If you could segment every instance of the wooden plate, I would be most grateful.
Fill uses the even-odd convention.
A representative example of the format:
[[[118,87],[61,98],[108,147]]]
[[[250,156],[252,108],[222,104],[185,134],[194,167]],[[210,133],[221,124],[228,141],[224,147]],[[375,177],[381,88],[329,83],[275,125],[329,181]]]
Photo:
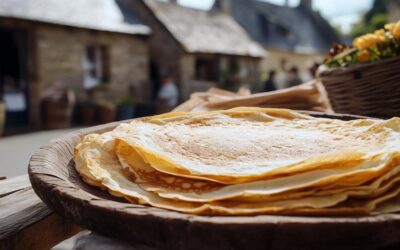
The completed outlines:
[[[322,217],[278,216],[242,216],[238,217],[220,216],[195,216],[157,208],[128,203],[124,200],[113,197],[106,192],[90,186],[82,182],[74,167],[73,154],[73,149],[81,136],[90,133],[101,133],[113,129],[119,123],[111,123],[68,134],[55,140],[43,147],[32,156],[29,165],[29,174],[32,185],[38,196],[53,210],[61,215],[66,217],[87,228],[109,236],[162,249],[322,249],[374,249],[389,246],[400,245],[400,214],[390,214],[366,217]],[[360,117],[341,115],[330,116],[316,113],[312,115],[348,120]]]

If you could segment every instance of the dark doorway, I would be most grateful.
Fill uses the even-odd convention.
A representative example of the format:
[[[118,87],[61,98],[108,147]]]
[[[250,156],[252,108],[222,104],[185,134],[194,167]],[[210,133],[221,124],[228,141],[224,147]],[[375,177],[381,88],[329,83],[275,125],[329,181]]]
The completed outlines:
[[[6,129],[20,127],[28,125],[28,92],[27,69],[27,36],[25,31],[20,29],[8,29],[0,27],[0,98],[2,98],[6,105]]]
[[[157,64],[152,60],[150,60],[150,69],[149,71],[152,90],[152,96],[154,101],[157,98],[158,92],[161,86],[161,79],[159,69]]]
[[[219,62],[219,58],[212,58],[214,57],[209,58],[207,57],[203,58],[199,57],[201,58],[196,58],[195,65],[195,74],[196,80],[209,81],[217,82],[218,80]]]

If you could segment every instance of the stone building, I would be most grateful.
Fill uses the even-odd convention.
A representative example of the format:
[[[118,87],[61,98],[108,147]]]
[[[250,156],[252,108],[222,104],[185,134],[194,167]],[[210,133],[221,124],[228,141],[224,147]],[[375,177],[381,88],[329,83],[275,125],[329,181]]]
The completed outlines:
[[[327,53],[332,43],[340,41],[335,31],[327,21],[317,12],[312,9],[312,0],[301,0],[299,5],[295,7],[288,6],[288,0],[285,5],[278,5],[259,0],[216,0],[213,8],[224,12],[231,15],[248,33],[253,39],[257,41],[269,52],[268,57],[263,60],[261,64],[262,71],[266,72],[273,69],[280,71],[284,63],[288,67],[296,66],[303,74],[306,74],[311,64],[315,61],[321,62],[323,58]]]
[[[213,86],[221,87],[232,90],[237,90],[239,86],[246,84],[253,89],[258,88],[259,78],[259,62],[266,54],[265,50],[248,36],[241,26],[235,22],[231,16],[217,11],[207,11],[189,8],[178,5],[175,1],[162,2],[155,0],[125,0],[138,15],[141,20],[153,30],[149,40],[149,46],[151,62],[150,75],[154,84],[153,89],[155,95],[165,75],[172,76],[177,83],[180,91],[181,100],[185,100],[193,91],[201,91]]]
[[[74,90],[79,102],[86,99],[86,89],[97,87],[102,88],[110,95],[116,98],[123,98],[129,93],[129,89],[138,89],[136,98],[140,102],[146,101],[148,97],[148,68],[149,62],[147,40],[151,29],[140,22],[133,11],[128,9],[121,0],[75,0],[71,1],[53,0],[0,0],[0,82],[7,103],[11,103],[21,122],[26,122],[33,126],[40,126],[40,101],[47,91],[54,87]]]

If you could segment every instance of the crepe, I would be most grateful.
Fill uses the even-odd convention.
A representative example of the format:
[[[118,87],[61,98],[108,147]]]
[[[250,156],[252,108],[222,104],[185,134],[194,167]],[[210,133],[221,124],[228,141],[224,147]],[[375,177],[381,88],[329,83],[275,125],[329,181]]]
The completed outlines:
[[[249,108],[240,108],[231,110],[193,114],[184,112],[172,113],[141,119],[128,124],[122,124],[112,131],[102,134],[92,134],[85,136],[75,149],[74,157],[77,171],[87,183],[107,190],[113,195],[125,198],[131,202],[192,214],[225,215],[281,214],[330,215],[358,215],[400,211],[399,193],[400,187],[399,118],[394,118],[386,121],[370,120],[343,121],[310,117],[290,110]],[[279,150],[267,150],[279,146]]]
[[[134,181],[139,184],[144,190],[155,192],[160,196],[166,198],[196,202],[207,202],[231,198],[244,197],[253,197],[259,201],[262,197],[274,195],[307,187],[313,187],[335,183],[336,185],[349,183],[355,185],[366,182],[381,173],[387,171],[392,166],[393,156],[375,158],[377,159],[361,162],[349,162],[338,167],[325,167],[311,171],[288,176],[284,176],[271,179],[231,185],[223,185],[213,182],[193,179],[177,176],[172,176],[156,170],[142,160],[132,147],[119,139],[116,146],[116,153],[122,166],[130,171],[134,177]]]
[[[361,159],[365,159],[383,153],[399,151],[400,145],[399,127],[400,119],[396,118],[388,121],[382,122],[370,120],[361,120],[348,122],[330,119],[315,118],[287,110],[251,108],[224,111],[197,113],[169,113],[165,115],[152,117],[134,122],[120,131],[119,138],[129,144],[153,167],[159,171],[174,175],[209,180],[225,184],[232,184],[257,180],[273,176],[308,170],[325,165],[338,164]]]
[[[279,213],[292,213],[296,214],[311,213],[308,209],[311,208],[316,209],[315,212],[320,212],[328,207],[338,211],[352,210],[355,212],[365,211],[394,196],[399,192],[389,193],[388,196],[370,201],[356,207],[334,206],[347,199],[346,194],[336,194],[321,196],[313,196],[296,199],[291,199],[276,201],[253,203],[248,203],[227,201],[223,202],[201,203],[183,202],[161,198],[149,192],[142,190],[139,186],[132,182],[123,174],[123,170],[121,166],[112,151],[114,141],[111,134],[104,135],[92,135],[86,136],[80,145],[76,148],[75,155],[76,163],[78,171],[86,176],[85,181],[89,178],[91,180],[89,184],[99,186],[107,190],[112,194],[116,196],[123,197],[130,201],[187,213],[202,214],[221,214],[230,215],[259,214],[266,213],[270,214]]]

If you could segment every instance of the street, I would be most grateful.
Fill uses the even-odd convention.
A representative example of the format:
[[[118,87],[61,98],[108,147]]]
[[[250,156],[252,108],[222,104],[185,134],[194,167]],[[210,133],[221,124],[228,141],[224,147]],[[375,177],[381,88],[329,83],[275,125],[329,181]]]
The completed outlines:
[[[37,150],[43,145],[47,143],[51,140],[71,131],[77,130],[77,128],[73,128],[75,129],[58,130],[38,132],[33,133],[14,136],[4,137],[0,138],[0,157],[1,161],[0,166],[0,176],[4,176],[8,178],[19,175],[27,174],[27,169],[30,157]]]

